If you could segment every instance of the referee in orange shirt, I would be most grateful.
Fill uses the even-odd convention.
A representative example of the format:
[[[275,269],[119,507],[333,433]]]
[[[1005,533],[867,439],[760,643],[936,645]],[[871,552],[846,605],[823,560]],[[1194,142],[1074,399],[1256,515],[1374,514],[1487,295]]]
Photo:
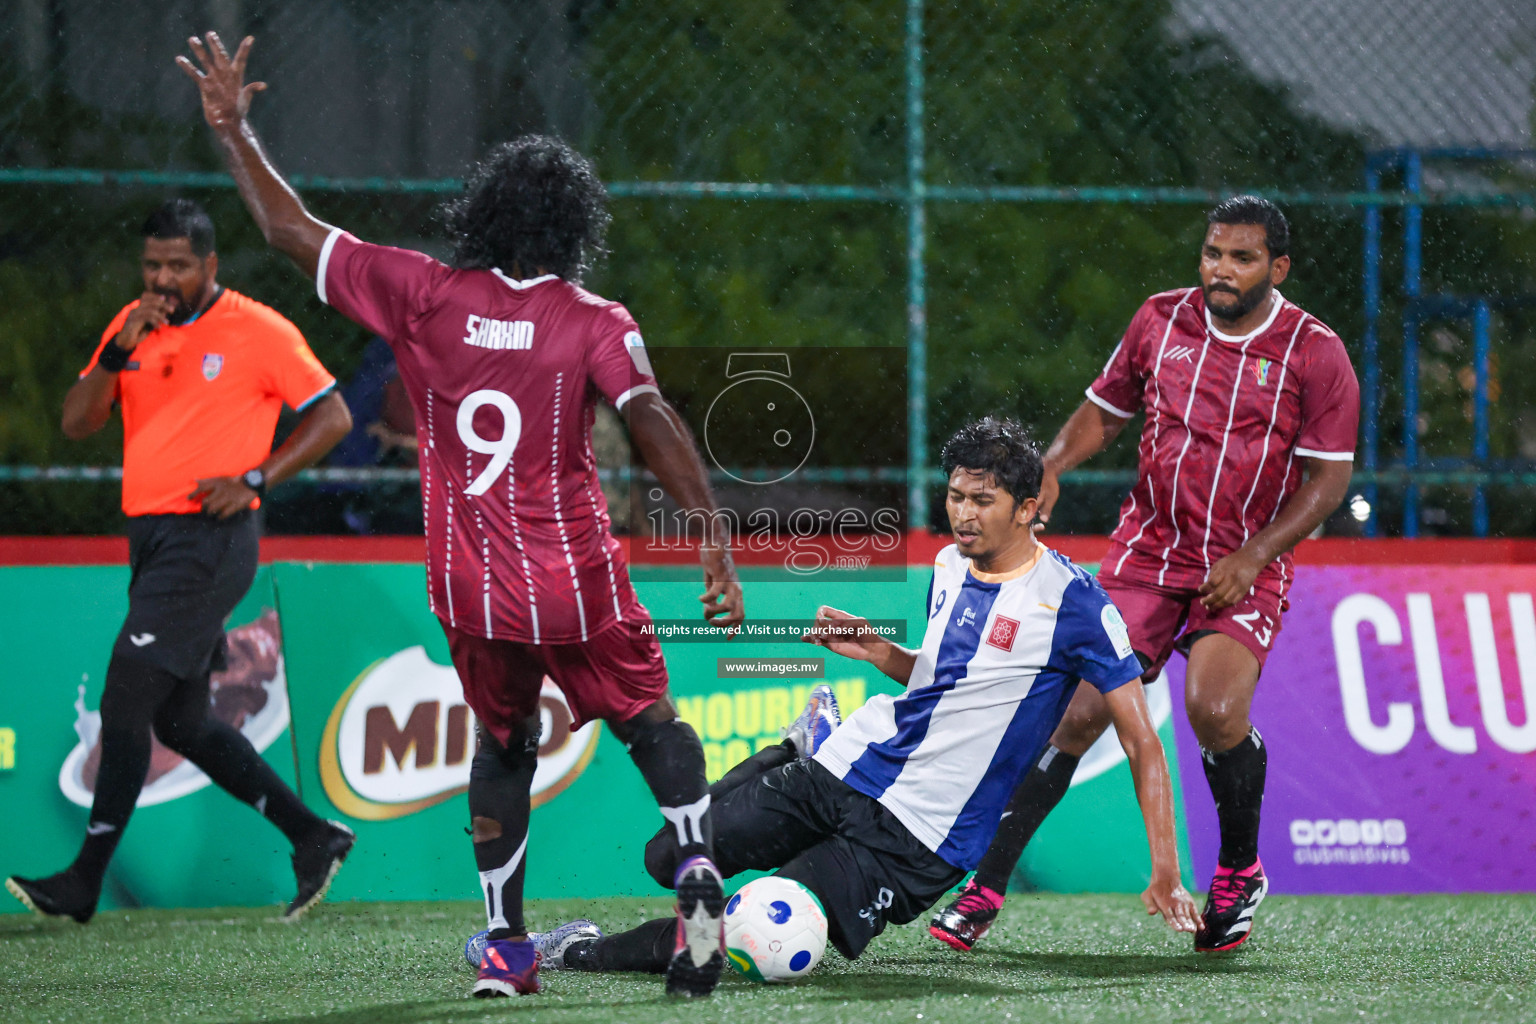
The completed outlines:
[[[273,310],[218,284],[213,225],[201,206],[180,198],[158,208],[143,225],[143,295],[119,312],[64,402],[63,432],[79,440],[105,426],[114,403],[121,405],[125,431],[122,494],[130,552],[129,612],[113,647],[101,701],[101,757],[87,833],[75,862],[64,871],[43,879],[7,878],[6,888],[36,913],[87,922],[95,911],[106,869],[144,784],[151,757],[151,732],[232,795],[256,808],[291,840],[298,893],[284,915],[295,919],[320,900],[355,839],[350,830],[312,814],[236,729],[211,717],[209,673],[224,666],[224,622],[251,585],[258,563],[258,505],[266,490],[320,459],[350,430],[351,417],[330,376],[293,325]],[[283,404],[306,414],[280,450],[272,451],[275,425]]]

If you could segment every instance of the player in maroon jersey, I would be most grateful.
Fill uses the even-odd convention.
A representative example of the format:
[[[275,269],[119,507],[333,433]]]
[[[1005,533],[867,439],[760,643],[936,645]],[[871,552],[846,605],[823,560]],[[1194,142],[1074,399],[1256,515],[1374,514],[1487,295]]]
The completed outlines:
[[[1255,687],[1280,625],[1292,574],[1291,549],[1339,506],[1350,481],[1359,410],[1358,383],[1342,343],[1333,331],[1277,292],[1290,267],[1288,223],[1279,209],[1261,197],[1237,196],[1211,209],[1199,265],[1201,286],[1165,292],[1146,299],[1082,404],[1058,433],[1045,457],[1040,519],[1045,522],[1058,494],[1058,476],[1106,448],[1138,409],[1146,413],[1138,454],[1138,479],[1127,498],[1098,578],[1123,614],[1150,683],[1176,649],[1188,657],[1185,704],[1218,812],[1222,847],[1195,945],[1201,951],[1229,950],[1246,940],[1267,884],[1256,849],[1267,753],[1248,716]],[[1035,829],[1065,794],[1079,759],[1109,724],[1105,702],[1091,687],[1080,686],[1041,760],[1021,782],[977,873],[930,929],[935,938],[968,950],[994,921],[1012,872]]]
[[[451,267],[421,253],[367,244],[314,218],[268,161],[246,114],[260,83],[244,84],[249,37],[231,59],[214,32],[205,41],[189,40],[202,70],[184,56],[177,61],[199,86],[204,112],[248,207],[268,241],[314,278],[319,298],[390,342],[414,409],[419,443],[429,604],[440,619],[480,735],[469,787],[471,832],[489,919],[489,940],[473,992],[482,996],[538,992],[537,964],[522,916],[524,857],[539,736],[538,698],[545,674],[562,687],[576,722],[604,719],[635,762],[677,835],[678,944],[666,976],[669,993],[702,996],[713,990],[721,971],[722,882],[711,858],[708,791],[701,743],[669,700],[664,659],[611,532],[590,443],[595,404],[600,396],[622,412],[644,462],[685,510],[716,511],[689,429],[658,392],[637,326],[625,308],[577,287],[588,260],[601,251],[606,195],[587,161],[556,140],[529,136],[494,148],[447,211],[457,242]],[[725,536],[702,537],[704,618],[730,631],[743,621],[743,598]]]

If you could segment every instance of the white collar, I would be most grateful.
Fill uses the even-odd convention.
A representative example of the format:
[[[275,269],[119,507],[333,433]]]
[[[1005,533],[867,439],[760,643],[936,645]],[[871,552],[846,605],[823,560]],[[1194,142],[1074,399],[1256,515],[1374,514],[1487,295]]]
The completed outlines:
[[[498,268],[492,268],[492,272],[506,284],[516,290],[524,290],[547,281],[558,279],[558,274],[546,274],[532,279],[522,280],[515,279],[506,274]]]
[[[1273,299],[1271,311],[1262,324],[1244,336],[1236,336],[1225,334],[1214,327],[1209,308],[1205,308],[1205,319],[1208,330],[1214,337],[1220,341],[1233,344],[1241,344],[1247,342],[1266,331],[1270,328],[1286,301],[1277,288],[1272,290]]]

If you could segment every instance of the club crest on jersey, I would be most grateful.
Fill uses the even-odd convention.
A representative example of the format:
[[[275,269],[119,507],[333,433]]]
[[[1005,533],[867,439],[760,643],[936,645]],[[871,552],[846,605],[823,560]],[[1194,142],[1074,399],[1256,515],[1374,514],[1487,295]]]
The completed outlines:
[[[220,375],[225,358],[220,354],[211,354],[204,354],[202,362],[202,373],[206,380],[212,381]]]
[[[1005,651],[1011,651],[1020,626],[1020,621],[999,615],[994,618],[993,625],[987,640],[987,644]]]
[[[1267,385],[1269,373],[1274,364],[1271,359],[1259,358],[1253,365],[1253,373],[1258,386],[1262,387]]]

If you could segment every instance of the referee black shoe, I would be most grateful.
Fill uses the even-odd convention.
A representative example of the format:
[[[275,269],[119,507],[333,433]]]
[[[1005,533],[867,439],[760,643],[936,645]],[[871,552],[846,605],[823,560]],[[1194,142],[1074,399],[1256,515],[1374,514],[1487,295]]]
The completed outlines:
[[[724,899],[722,878],[711,860],[702,856],[688,858],[678,870],[675,882],[677,901],[676,945],[666,972],[666,991],[669,996],[702,997],[712,994],[724,969],[723,932]]]
[[[87,923],[94,914],[100,893],[81,883],[68,870],[43,879],[35,880],[14,876],[6,878],[5,888],[25,906],[36,914],[46,917],[69,917],[81,924]]]
[[[356,841],[355,832],[336,821],[327,821],[308,838],[296,844],[292,862],[297,882],[297,894],[282,915],[282,920],[290,922],[298,920],[309,910],[323,900],[331,883]]]

